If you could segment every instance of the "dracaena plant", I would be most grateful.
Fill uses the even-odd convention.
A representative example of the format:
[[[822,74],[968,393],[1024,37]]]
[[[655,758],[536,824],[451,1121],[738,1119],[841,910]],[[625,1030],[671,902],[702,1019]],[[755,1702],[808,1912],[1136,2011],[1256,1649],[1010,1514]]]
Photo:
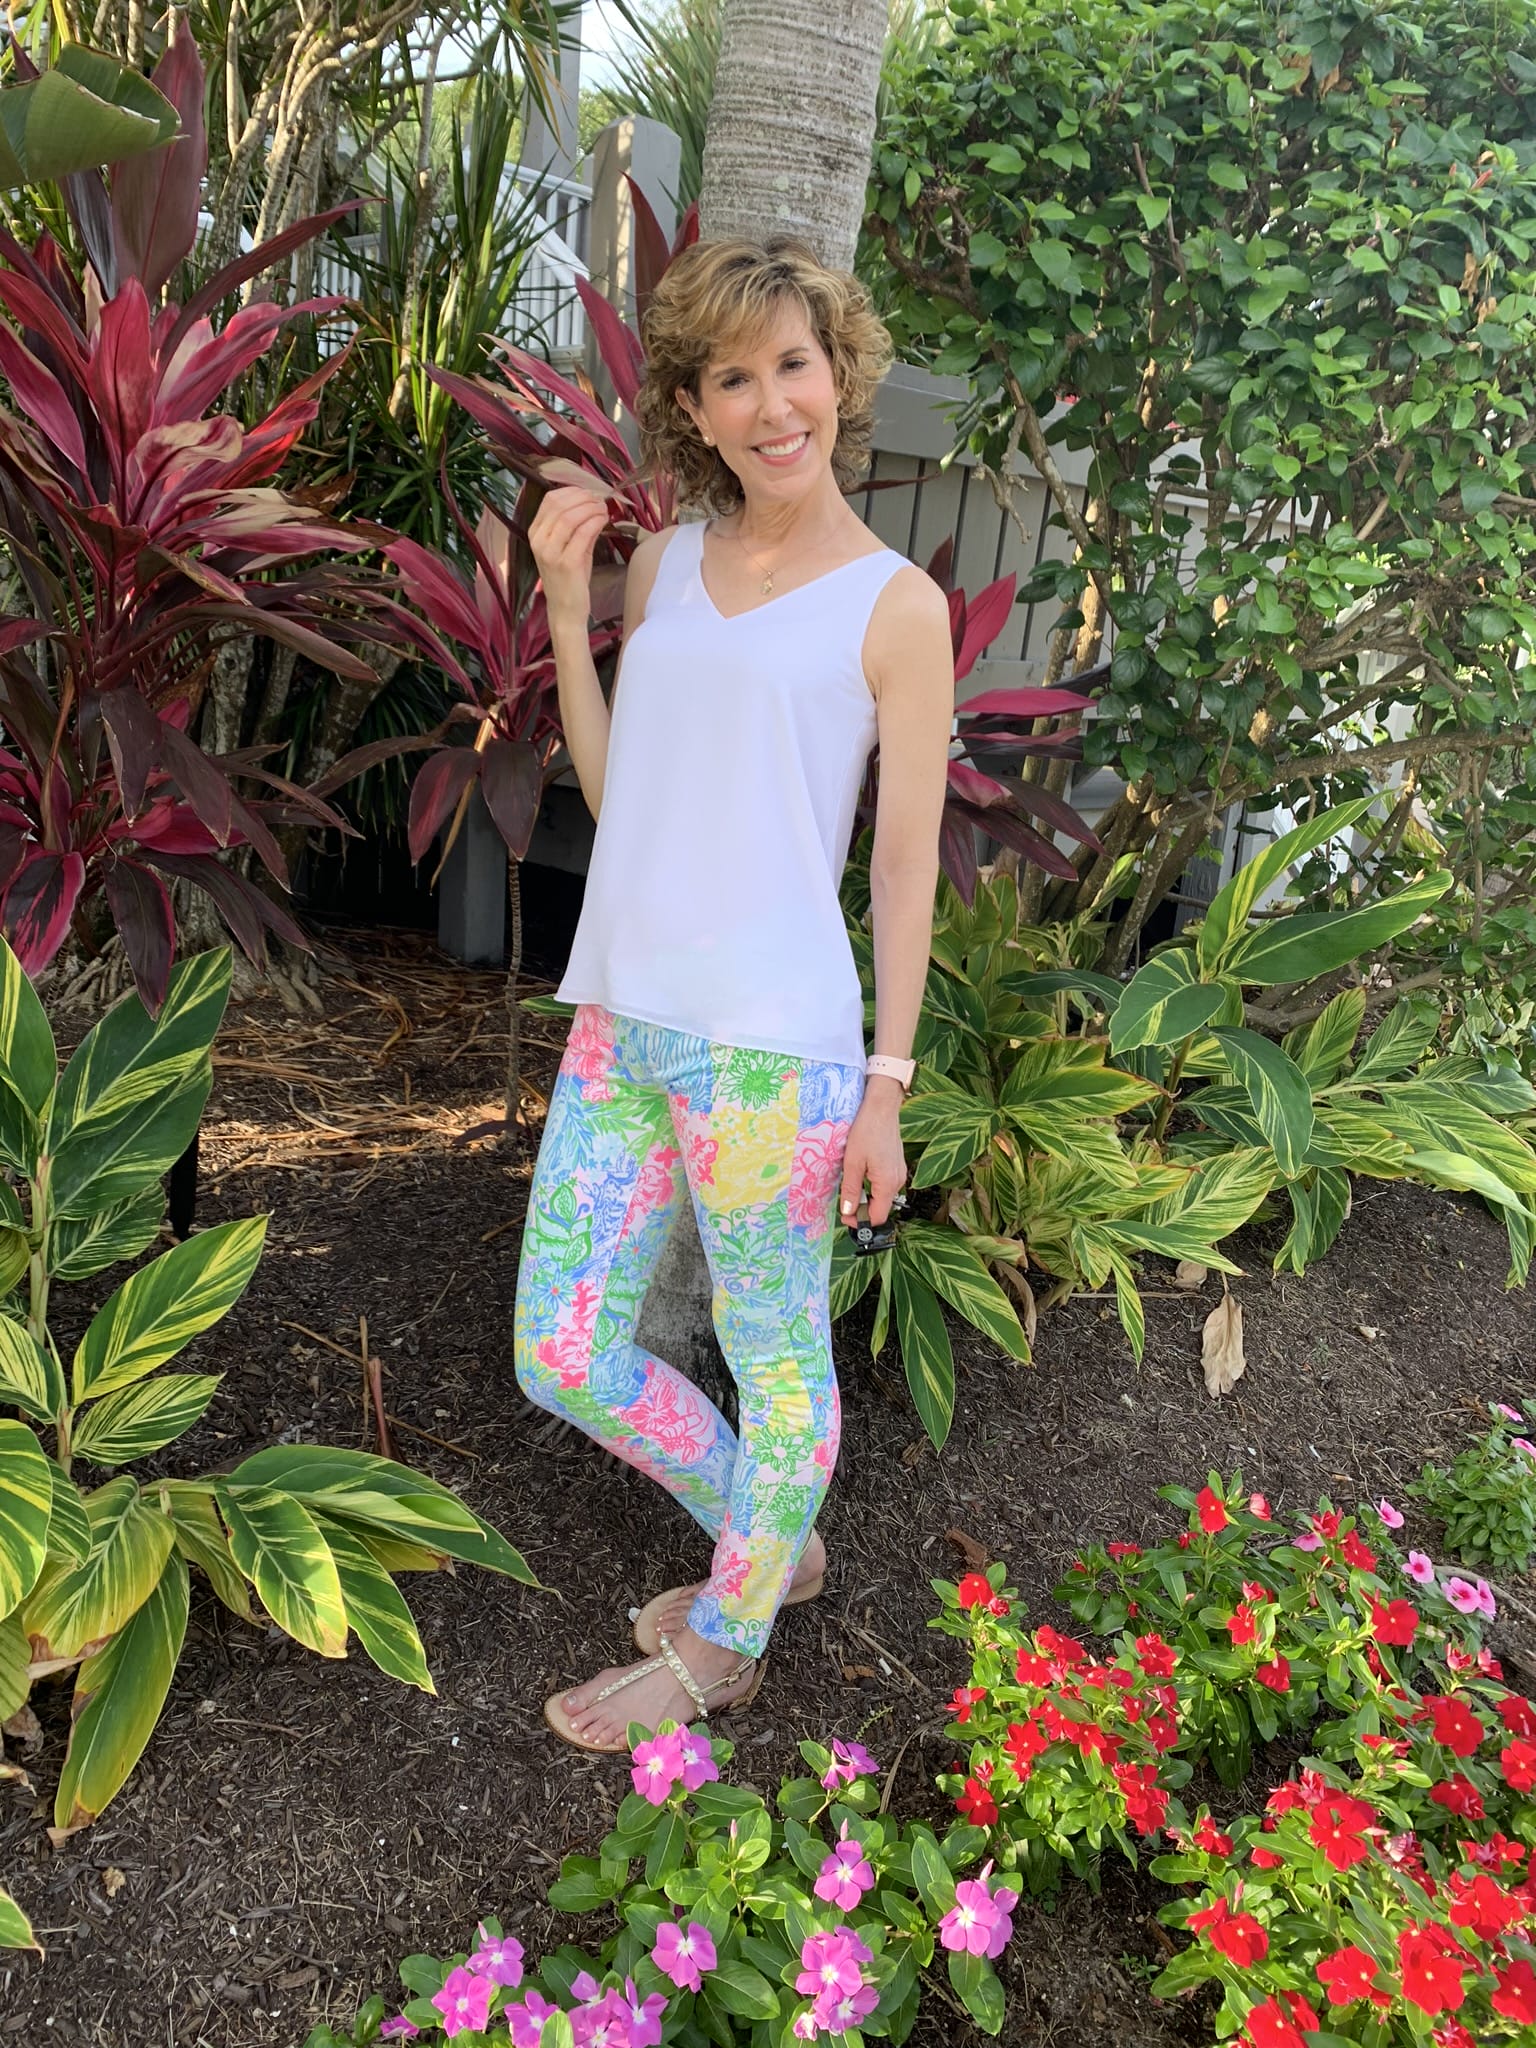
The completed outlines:
[[[56,1839],[92,1822],[131,1773],[162,1712],[187,1626],[190,1566],[202,1571],[217,1598],[246,1621],[260,1610],[295,1640],[327,1657],[345,1656],[350,1631],[385,1673],[432,1692],[418,1631],[391,1575],[459,1560],[535,1583],[519,1552],[441,1485],[392,1461],[355,1451],[288,1442],[259,1451],[227,1472],[177,1477],[124,1470],[170,1446],[202,1417],[219,1388],[218,1374],[160,1370],[235,1305],[260,1259],[266,1218],[237,1219],[200,1233],[137,1268],[94,1314],[69,1356],[52,1324],[53,1292],[141,1254],[157,1237],[163,1204],[158,1178],[193,1138],[211,1085],[211,1048],[230,990],[229,950],[198,954],[176,965],[157,1018],[129,993],[101,1018],[61,1073],[42,1005],[14,954],[0,941],[0,1408],[17,1411],[0,1422],[0,1721],[19,1710],[36,1679],[75,1670],[70,1742],[55,1800]]]
[[[77,279],[60,245],[46,232],[30,250],[0,233],[0,368],[11,403],[0,408],[0,534],[21,608],[0,621],[0,722],[10,747],[0,765],[0,918],[30,973],[49,964],[88,897],[102,891],[143,997],[152,1010],[164,999],[176,932],[167,881],[180,878],[205,889],[244,949],[259,959],[266,926],[301,944],[300,933],[267,896],[218,860],[221,849],[248,843],[282,887],[288,876],[271,825],[293,819],[341,825],[334,811],[263,767],[259,751],[210,756],[192,735],[222,644],[254,632],[273,637],[343,675],[371,674],[342,642],[356,633],[359,588],[314,561],[372,545],[374,529],[344,526],[273,483],[343,357],[334,356],[248,429],[215,406],[296,315],[334,308],[336,300],[246,304],[216,331],[211,315],[227,296],[316,234],[344,208],[299,224],[219,272],[181,306],[163,296],[193,244],[206,148],[202,122],[203,68],[181,15],[154,80],[183,122],[179,138],[115,169],[108,188],[94,171],[71,180],[71,203],[88,261]]]

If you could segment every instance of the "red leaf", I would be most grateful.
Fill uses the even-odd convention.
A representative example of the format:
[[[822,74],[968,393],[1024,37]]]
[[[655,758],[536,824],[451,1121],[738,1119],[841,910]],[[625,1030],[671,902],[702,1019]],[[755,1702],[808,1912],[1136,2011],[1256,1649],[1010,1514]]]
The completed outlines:
[[[645,358],[639,339],[608,299],[586,279],[577,277],[576,288],[595,336],[599,352],[620,401],[628,412],[633,413],[636,396],[645,375]]]
[[[57,630],[34,617],[0,617],[0,656],[39,640],[53,637]]]
[[[84,382],[86,363],[84,340],[71,319],[39,282],[16,270],[16,245],[7,238],[0,239],[0,251],[7,267],[0,268],[0,302],[26,328],[47,344],[57,359],[53,366],[55,372],[66,371],[80,382]]]
[[[201,188],[208,156],[204,117],[204,72],[195,39],[183,12],[172,14],[172,32],[166,50],[151,74],[151,81],[179,112],[182,132],[173,141],[113,166],[111,185],[114,249],[120,276],[140,279],[147,294],[156,295],[194,246]]]
[[[969,822],[946,805],[941,822],[940,841],[940,859],[943,869],[969,908],[973,904],[977,878],[977,866],[973,831]]]
[[[174,951],[174,916],[170,896],[163,883],[147,868],[126,858],[111,862],[105,877],[105,895],[141,999],[150,1016],[158,1016],[164,1000]]]
[[[379,763],[438,744],[441,738],[441,728],[429,734],[399,736],[365,743],[345,754],[311,785],[311,794],[318,796],[329,795]]]
[[[59,380],[28,350],[9,327],[0,321],[0,373],[9,383],[19,414],[39,429],[55,449],[84,477],[88,467],[80,422]]]
[[[280,326],[302,314],[329,311],[347,302],[339,297],[309,299],[286,307],[262,302],[241,308],[216,335],[205,321],[185,331],[172,354],[161,358],[159,384],[154,403],[155,423],[199,419],[209,406],[248,366],[265,354]]]
[[[189,737],[161,720],[161,761],[164,768],[219,845],[226,848],[231,842],[234,797],[228,779]]]
[[[175,352],[187,331],[248,279],[275,265],[280,259],[325,231],[327,227],[373,201],[353,199],[297,222],[293,226],[231,262],[197,291],[184,307],[165,344],[162,361]]]
[[[927,565],[926,573],[948,594],[953,589],[953,563],[954,541],[952,536],[942,541]]]
[[[29,824],[19,819],[8,818],[0,822],[0,891],[8,886],[19,871],[26,857],[30,837]]]
[[[525,857],[536,821],[542,794],[542,779],[538,753],[529,741],[494,741],[483,751],[480,781],[487,808],[510,852],[518,859]]]
[[[1053,828],[1098,851],[1103,851],[1102,843],[1083,817],[1066,801],[1038,783],[1022,782],[1010,791],[1013,804],[1039,817]]]
[[[957,714],[962,717],[992,715],[1028,718],[1053,715],[1087,708],[1093,701],[1071,690],[1059,688],[1018,688],[991,690],[969,698],[957,706]]]
[[[633,212],[633,256],[637,318],[643,318],[648,306],[650,297],[671,259],[672,254],[654,211],[641,188],[632,175],[625,175]]]
[[[1009,792],[1006,786],[964,762],[952,760],[947,763],[947,778],[950,788],[958,795],[984,808],[1008,798]]]
[[[214,853],[218,843],[190,806],[162,799],[116,836],[131,839],[143,848],[172,855],[201,855]]]
[[[406,595],[425,612],[435,627],[485,656],[488,649],[484,623],[466,582],[453,565],[433,551],[406,537],[390,543],[384,553],[400,572]]]
[[[23,867],[6,892],[3,917],[14,951],[24,971],[33,977],[53,960],[68,930],[69,921],[84,885],[86,865],[79,852],[56,853],[37,851]]]
[[[448,747],[437,753],[417,773],[412,788],[408,821],[408,848],[413,863],[421,860],[437,834],[454,809],[465,788],[478,776],[481,757],[470,747]]]
[[[210,897],[238,943],[254,964],[261,968],[265,961],[265,928],[303,951],[311,950],[309,939],[287,913],[248,880],[222,865],[215,856],[201,859],[156,853],[149,856],[155,868],[187,881]]]
[[[270,611],[258,603],[240,606],[227,603],[212,602],[187,606],[179,616],[178,623],[190,624],[196,619],[236,620],[246,631],[264,634],[296,649],[309,659],[348,679],[365,682],[375,679],[375,672],[365,661],[342,648],[320,632],[276,611]]]
[[[965,613],[963,640],[956,657],[956,680],[961,680],[969,673],[979,655],[1001,632],[1014,600],[1016,577],[1011,574],[985,587],[974,600],[968,600]]]
[[[87,387],[107,441],[114,482],[121,487],[127,459],[149,428],[154,391],[154,370],[149,347],[150,306],[137,276],[129,276],[116,297],[102,307],[87,370]]]
[[[96,700],[106,729],[109,749],[125,816],[131,820],[141,809],[150,773],[159,762],[161,746],[161,721],[132,684],[101,693]]]
[[[1061,879],[1077,880],[1077,871],[1071,860],[1035,829],[999,807],[983,809],[959,799],[950,799],[945,811],[954,809],[1000,843],[1013,849],[1048,873]]]

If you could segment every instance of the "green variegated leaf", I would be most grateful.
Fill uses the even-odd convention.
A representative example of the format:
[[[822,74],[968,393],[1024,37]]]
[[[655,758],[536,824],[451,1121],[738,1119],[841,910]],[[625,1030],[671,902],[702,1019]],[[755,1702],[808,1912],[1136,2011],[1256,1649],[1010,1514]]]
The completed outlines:
[[[89,1554],[93,1541],[92,1526],[76,1483],[54,1459],[48,1460],[51,1483],[51,1498],[48,1534],[48,1551],[51,1556],[81,1563]]]
[[[229,1532],[231,1553],[238,1568],[249,1578],[269,1616],[292,1637],[325,1657],[341,1658],[346,1654],[347,1621],[337,1567],[319,1527],[302,1503],[287,1493],[254,1484],[219,1481],[214,1492]]]
[[[1294,1028],[1282,1041],[1282,1046],[1304,1074],[1315,1091],[1336,1080],[1353,1045],[1364,1016],[1366,993],[1362,986],[1344,990],[1330,1000],[1321,1013],[1308,1024]]]
[[[241,1618],[250,1622],[252,1613],[248,1584],[231,1557],[227,1534],[215,1508],[211,1481],[160,1481],[155,1489],[157,1500],[174,1525],[176,1547],[186,1559],[204,1572],[217,1598]]]
[[[84,1039],[61,1076],[51,1109],[48,1144],[53,1157],[49,1191],[56,1216],[81,1219],[140,1193],[181,1155],[195,1134],[211,1083],[210,1051],[229,994],[230,956],[226,948],[181,960],[174,969],[160,1016],[152,1021],[136,994],[123,997]]]
[[[1135,1220],[1145,1224],[1174,1227],[1212,1245],[1246,1224],[1275,1183],[1274,1160],[1266,1148],[1233,1150],[1205,1162],[1176,1189],[1149,1205]]]
[[[1312,1169],[1287,1185],[1293,1212],[1292,1226],[1273,1263],[1275,1271],[1290,1270],[1300,1274],[1328,1250],[1341,1227],[1349,1197],[1349,1175],[1337,1167],[1323,1166]]]
[[[931,966],[924,993],[924,1009],[942,1022],[976,1038],[985,1039],[987,1024],[985,1002],[968,982],[952,976]]]
[[[41,1139],[41,1129],[57,1077],[57,1054],[52,1034],[33,986],[7,943],[0,939],[0,1157],[30,1179],[34,1171]]]
[[[11,1613],[32,1590],[44,1568],[52,1498],[50,1468],[32,1430],[24,1422],[0,1419],[0,1617]]]
[[[25,1604],[24,1621],[42,1660],[71,1657],[83,1648],[117,1634],[158,1583],[174,1539],[170,1519],[145,1503],[134,1480],[122,1475],[85,1497],[84,1506],[91,1525],[92,1547],[84,1562],[50,1562]]]
[[[1510,1248],[1510,1263],[1506,1276],[1506,1288],[1526,1285],[1533,1256],[1536,1251],[1536,1214],[1528,1197],[1520,1205],[1506,1204],[1499,1207],[1497,1212],[1505,1224]]]
[[[1465,1153],[1498,1176],[1507,1187],[1521,1193],[1536,1193],[1536,1154],[1514,1130],[1458,1096],[1454,1088],[1430,1080],[1395,1083],[1383,1092],[1382,1104],[1375,1113],[1393,1134],[1407,1141],[1416,1154],[1426,1147],[1450,1154]]]
[[[1216,1271],[1240,1276],[1243,1269],[1219,1251],[1195,1230],[1175,1224],[1156,1225],[1134,1218],[1108,1220],[1102,1227],[1107,1237],[1118,1247],[1134,1251],[1150,1252],[1172,1260],[1194,1260]]]
[[[900,1106],[900,1122],[903,1138],[909,1142],[923,1142],[945,1132],[957,1113],[967,1116],[988,1105],[987,1099],[974,1089],[943,1075],[919,1069],[915,1093]]]
[[[1130,1260],[1113,1248],[1109,1255],[1109,1265],[1115,1281],[1117,1313],[1137,1363],[1142,1363],[1145,1346],[1145,1314],[1143,1302],[1136,1285],[1134,1269]]]
[[[1201,980],[1195,954],[1187,948],[1176,948],[1159,954],[1145,964],[1125,987],[1110,1023],[1110,1048],[1116,1054],[1145,1046],[1162,1046],[1180,1043],[1215,1017],[1227,1000],[1227,991],[1220,982]]]
[[[1014,1359],[1028,1364],[1031,1354],[1027,1337],[1002,1289],[987,1272],[979,1256],[954,1229],[914,1220],[903,1227],[895,1247],[896,1264],[908,1267],[917,1278]]]
[[[219,1384],[219,1376],[171,1374],[121,1388],[94,1401],[77,1416],[74,1452],[98,1465],[114,1467],[151,1454],[182,1435],[202,1416]]]
[[[1307,1165],[1335,1166],[1377,1178],[1399,1178],[1405,1173],[1410,1146],[1384,1125],[1377,1110],[1369,1103],[1362,1109],[1345,1096],[1331,1096],[1315,1107],[1316,1120]]]
[[[1243,936],[1225,953],[1224,971],[1241,983],[1263,986],[1308,982],[1374,950],[1406,931],[1446,893],[1453,877],[1439,869],[1385,899],[1345,911],[1300,914],[1272,920]]]
[[[1458,1191],[1477,1192],[1498,1207],[1519,1206],[1519,1195],[1489,1166],[1465,1153],[1425,1145],[1412,1151],[1408,1163],[1411,1173],[1433,1185]]]
[[[434,1572],[442,1570],[449,1562],[445,1554],[382,1532],[365,1524],[349,1522],[345,1516],[327,1515],[326,1520],[343,1524],[385,1571],[395,1577],[403,1572]]]
[[[973,1100],[967,1106],[951,1108],[944,1126],[925,1146],[912,1172],[912,1187],[917,1188],[945,1185],[965,1177],[968,1168],[985,1152],[992,1141],[997,1125],[996,1115],[985,1103]]]
[[[894,1262],[892,1254],[870,1255],[870,1263],[878,1265],[880,1281],[871,1332],[870,1347],[872,1358],[878,1359],[886,1341],[892,1299],[891,1270]]]
[[[54,1226],[49,1252],[54,1280],[76,1282],[89,1278],[112,1264],[137,1257],[156,1239],[166,1202],[158,1180],[138,1194],[80,1220],[61,1220]]]
[[[1053,1037],[1025,1047],[1014,1064],[1000,1098],[999,1109],[1027,1128],[1028,1113],[1038,1105],[1054,1118],[1118,1117],[1156,1097],[1161,1092],[1152,1082],[1107,1066],[1102,1042]]]
[[[303,1500],[325,1514],[338,1514],[442,1553],[536,1586],[540,1582],[514,1547],[449,1491],[423,1474],[370,1454],[324,1446],[292,1444],[272,1446],[243,1461],[230,1476],[238,1484],[274,1488]]]
[[[10,1719],[27,1701],[30,1689],[30,1644],[18,1613],[13,1613],[0,1620],[0,1724]]]
[[[267,1218],[254,1216],[195,1234],[131,1276],[109,1299],[89,1325],[72,1362],[75,1401],[95,1398],[144,1378],[182,1349],[191,1339],[220,1319],[244,1291],[260,1258]]]
[[[20,1229],[25,1228],[26,1220],[19,1198],[11,1183],[0,1173],[0,1224]]]
[[[338,1574],[346,1618],[371,1660],[388,1675],[428,1693],[435,1693],[414,1618],[390,1576],[346,1526],[319,1513],[313,1517],[331,1552]]]
[[[94,1821],[118,1791],[138,1761],[160,1717],[185,1636],[189,1599],[187,1566],[180,1554],[169,1551],[157,1582],[113,1640],[81,1665],[76,1680],[69,1745],[56,1797],[55,1826],[69,1833]]]
[[[835,1320],[848,1312],[864,1294],[873,1278],[874,1266],[871,1258],[854,1250],[845,1230],[840,1229],[834,1241],[829,1298],[831,1317]]]
[[[951,1344],[937,1300],[931,1289],[896,1260],[891,1266],[891,1293],[906,1378],[918,1416],[935,1448],[942,1448],[951,1427],[955,1396],[954,1364]]]
[[[0,1300],[12,1292],[28,1269],[31,1257],[31,1245],[26,1231],[8,1226],[0,1226]]]
[[[1227,950],[1243,936],[1260,896],[1305,856],[1354,823],[1370,809],[1373,797],[1352,800],[1314,817],[1276,839],[1244,867],[1217,893],[1199,930],[1197,940],[1200,965],[1209,974],[1224,967]]]
[[[1245,1089],[1258,1124],[1275,1155],[1282,1177],[1290,1178],[1301,1171],[1312,1138],[1314,1117],[1311,1088],[1302,1072],[1278,1045],[1247,1029],[1218,1027],[1215,1034],[1236,1080]]]
[[[34,1935],[28,1919],[7,1891],[0,1886],[0,1949],[30,1950],[39,1954],[43,1952]]]
[[[0,1403],[10,1403],[42,1423],[55,1421],[67,1406],[67,1394],[61,1369],[53,1356],[39,1345],[25,1326],[9,1316],[0,1315]]]
[[[1112,1015],[1123,993],[1124,984],[1108,975],[1082,969],[1063,969],[1038,972],[1021,972],[1002,975],[998,984],[1000,989],[1025,1001],[1038,1001],[1065,992],[1090,999],[1088,1003],[1079,1002],[1078,1008],[1101,1008]]]
[[[1348,1076],[1350,1085],[1375,1085],[1406,1072],[1420,1060],[1438,1036],[1442,1013],[1441,1004],[1434,998],[1412,995],[1402,999],[1390,1010],[1365,1043]]]

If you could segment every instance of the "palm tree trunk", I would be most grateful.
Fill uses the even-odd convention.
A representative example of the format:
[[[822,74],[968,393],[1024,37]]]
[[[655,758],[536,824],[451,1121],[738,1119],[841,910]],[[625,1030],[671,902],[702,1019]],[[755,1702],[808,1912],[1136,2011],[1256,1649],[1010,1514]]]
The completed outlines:
[[[888,20],[888,0],[727,0],[704,150],[700,221],[704,235],[761,238],[766,232],[787,231],[805,238],[827,264],[851,270],[869,178],[878,85]]]

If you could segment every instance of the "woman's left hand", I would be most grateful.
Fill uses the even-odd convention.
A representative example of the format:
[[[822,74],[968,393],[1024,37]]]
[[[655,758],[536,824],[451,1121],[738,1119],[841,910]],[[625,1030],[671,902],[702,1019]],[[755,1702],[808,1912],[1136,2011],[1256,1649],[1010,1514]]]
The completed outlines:
[[[882,1076],[871,1076],[863,1100],[851,1127],[844,1161],[840,1199],[841,1221],[848,1226],[858,1220],[858,1209],[868,1185],[869,1221],[877,1226],[887,1221],[894,1199],[906,1181],[907,1171],[899,1121],[902,1093],[899,1083]]]

